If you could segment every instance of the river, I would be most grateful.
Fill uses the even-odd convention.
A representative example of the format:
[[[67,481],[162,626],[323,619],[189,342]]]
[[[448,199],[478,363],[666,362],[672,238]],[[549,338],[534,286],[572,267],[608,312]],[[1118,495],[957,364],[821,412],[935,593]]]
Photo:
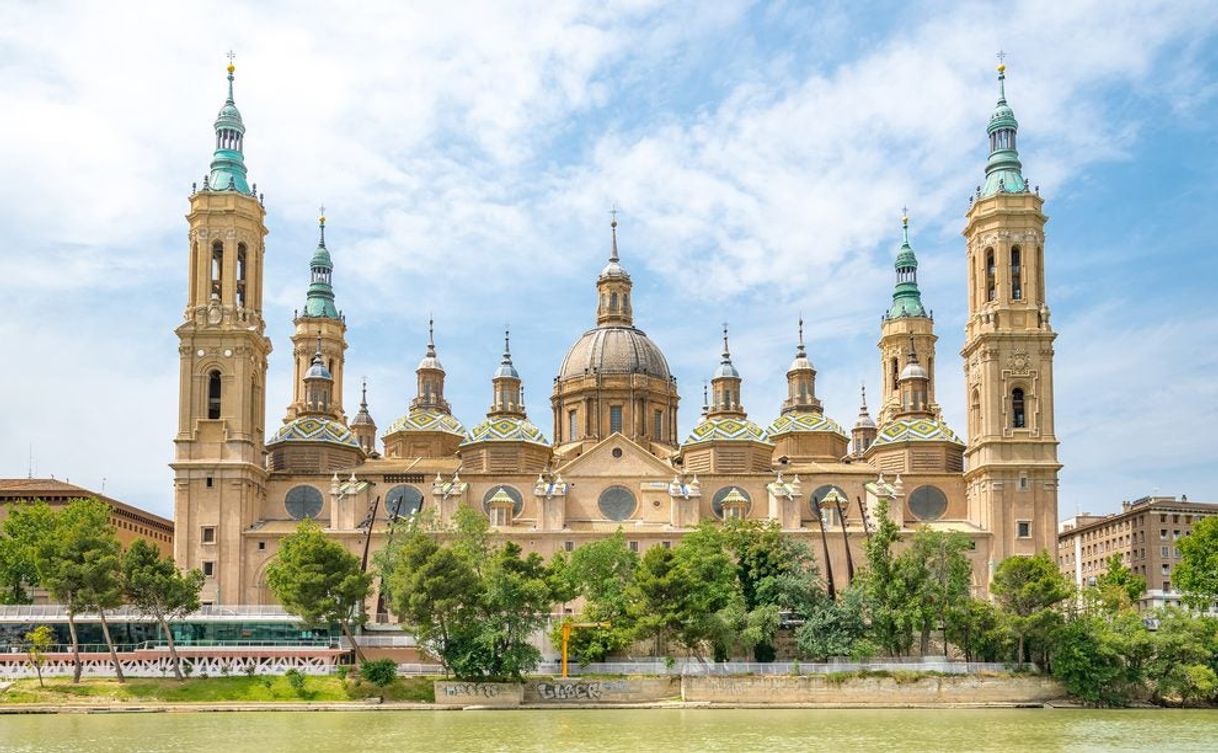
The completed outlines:
[[[1218,751],[1218,711],[1136,710],[1112,711],[1046,710],[625,710],[405,711],[103,714],[0,716],[0,751],[153,753],[211,751],[218,753],[350,753],[354,752],[437,753],[563,751],[608,753],[758,751],[769,753],[823,751],[994,751],[1028,753],[1044,751]]]

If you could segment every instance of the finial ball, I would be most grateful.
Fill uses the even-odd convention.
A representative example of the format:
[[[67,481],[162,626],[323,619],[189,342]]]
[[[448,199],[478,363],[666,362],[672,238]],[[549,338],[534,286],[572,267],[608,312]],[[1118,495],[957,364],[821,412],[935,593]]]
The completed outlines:
[[[1005,63],[1001,63],[997,66],[997,70],[1000,74],[1004,73],[1006,68]]]
[[[230,75],[231,74],[235,72],[235,65],[231,63],[227,66],[227,71]]]

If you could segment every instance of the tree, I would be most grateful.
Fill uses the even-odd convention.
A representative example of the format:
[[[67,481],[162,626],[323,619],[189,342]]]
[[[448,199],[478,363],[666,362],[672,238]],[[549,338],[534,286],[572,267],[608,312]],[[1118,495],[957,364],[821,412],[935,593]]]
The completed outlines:
[[[1147,583],[1145,577],[1133,573],[1131,569],[1125,566],[1120,553],[1113,553],[1106,563],[1107,571],[1097,578],[1093,593],[1093,599],[1099,602],[1107,612],[1114,613],[1129,608],[1139,600],[1145,592]]]
[[[826,661],[835,657],[849,657],[856,660],[866,659],[876,653],[876,648],[867,637],[868,630],[865,618],[866,608],[866,595],[860,587],[850,587],[839,594],[839,598],[836,602],[824,597],[805,613],[803,623],[794,633],[800,657],[820,661]]]
[[[1196,609],[1206,610],[1218,602],[1218,516],[1209,516],[1197,522],[1189,533],[1178,541],[1181,559],[1173,571],[1172,579],[1182,592],[1185,603]]]
[[[125,680],[104,612],[122,603],[122,587],[120,573],[120,547],[114,530],[109,521],[109,507],[104,503],[93,499],[73,501],[55,515],[51,533],[38,548],[37,567],[40,582],[66,610],[73,649],[74,682],[79,682],[82,669],[75,620],[77,614],[91,610],[97,611],[117,678],[121,683]]]
[[[1018,646],[1017,661],[1022,663],[1028,660],[1026,650],[1028,638],[1036,639],[1046,659],[1052,630],[1061,622],[1061,616],[1053,609],[1072,594],[1072,586],[1061,574],[1056,564],[1046,551],[1029,557],[1013,556],[1002,561],[996,571],[991,584],[991,592],[1002,609],[1008,613],[1009,626]]]
[[[1139,616],[1130,609],[1109,618],[1100,614],[1079,613],[1065,622],[1054,635],[1052,675],[1061,680],[1071,694],[1089,704],[1105,706],[1123,706],[1143,692],[1145,685],[1145,661],[1150,655],[1150,637]]]
[[[450,548],[441,546],[421,528],[414,527],[398,540],[382,561],[382,586],[390,608],[404,624],[413,630],[419,642],[439,658],[447,669],[454,671],[475,628],[473,624],[475,606],[480,597],[481,581],[471,564]]]
[[[724,528],[725,543],[735,562],[737,580],[745,611],[737,620],[739,637],[736,643],[753,649],[755,660],[772,661],[775,655],[774,642],[784,613],[799,616],[814,602],[823,597],[815,560],[805,543],[783,536],[778,521],[745,519],[728,521]]]
[[[909,595],[909,611],[916,621],[921,637],[921,652],[924,656],[929,652],[930,634],[934,628],[945,628],[952,605],[964,602],[970,595],[972,568],[966,554],[971,545],[969,538],[961,532],[934,531],[923,526],[915,534],[909,547],[896,558],[896,570],[900,577],[903,592]]]
[[[732,562],[724,550],[724,539],[721,529],[705,524],[689,534],[674,548],[653,547],[644,555],[631,588],[630,614],[637,622],[640,637],[655,637],[660,644],[673,640],[701,660],[703,646],[715,638],[722,648],[725,622],[731,623],[731,612],[720,613],[738,600],[742,602]]]
[[[9,514],[0,528],[0,603],[9,604],[29,603],[31,599],[31,589],[39,585],[38,564],[38,552],[54,527],[55,513],[44,501],[14,503],[10,505]]]
[[[1153,635],[1154,654],[1148,664],[1147,673],[1155,697],[1160,703],[1172,698],[1182,704],[1210,701],[1218,697],[1218,620],[1172,607],[1157,612],[1158,626]]]
[[[912,646],[913,629],[922,624],[921,612],[914,596],[923,576],[910,567],[915,561],[899,564],[892,547],[900,541],[900,529],[890,516],[888,500],[880,499],[875,515],[878,525],[866,543],[867,565],[856,581],[864,596],[871,636],[875,643],[890,655],[897,656],[908,653]]]
[[[521,680],[525,674],[535,669],[541,657],[538,649],[529,640],[533,633],[546,623],[552,601],[543,560],[536,552],[523,557],[520,545],[510,541],[494,550],[485,570],[480,597],[476,605],[475,624],[476,631],[466,663],[460,667],[459,675],[489,679]]]
[[[40,687],[44,687],[42,671],[47,659],[47,653],[54,645],[56,640],[53,631],[49,626],[41,625],[26,633],[24,637],[27,655],[31,665],[35,668],[39,681]]]
[[[144,539],[137,539],[125,553],[122,564],[124,592],[128,600],[136,610],[157,620],[166,638],[175,676],[179,681],[184,679],[169,620],[179,618],[200,608],[199,594],[205,578],[198,569],[185,572],[179,571],[171,558],[161,556],[158,550]]]
[[[565,552],[558,552],[550,563],[550,582],[555,601],[568,601],[582,597],[586,603],[578,620],[589,625],[571,633],[570,654],[581,664],[603,660],[606,656],[627,648],[634,641],[634,625],[628,614],[628,591],[639,563],[639,556],[628,548],[623,531],[619,528],[613,536],[579,546],[567,557]],[[553,625],[552,640],[560,643],[563,625],[561,621]]]
[[[1007,651],[1008,645],[1003,617],[989,600],[967,598],[953,604],[948,612],[945,627],[945,639],[963,652],[965,661],[995,662]]]
[[[284,539],[277,554],[267,568],[267,580],[272,592],[284,608],[310,625],[326,625],[337,623],[351,644],[359,661],[364,658],[351,629],[352,624],[362,625],[366,618],[364,603],[371,587],[371,577],[362,571],[360,560],[337,542],[329,539],[315,521],[306,518],[298,527],[297,531]]]

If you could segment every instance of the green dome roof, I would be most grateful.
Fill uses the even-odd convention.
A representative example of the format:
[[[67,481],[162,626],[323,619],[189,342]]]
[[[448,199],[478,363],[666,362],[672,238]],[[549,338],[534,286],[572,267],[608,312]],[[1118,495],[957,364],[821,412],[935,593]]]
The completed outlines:
[[[385,435],[391,435],[401,431],[437,431],[465,437],[465,430],[462,424],[450,414],[433,409],[419,408],[410,411],[407,415],[400,418],[393,422],[386,431]]]
[[[486,420],[474,427],[469,436],[462,444],[462,446],[480,442],[493,441],[523,441],[548,446],[548,442],[537,427],[525,418],[505,416]]]
[[[747,419],[742,419],[727,417],[705,418],[694,428],[684,444],[689,445],[713,441],[749,441],[768,442],[765,432],[755,423]]]
[[[981,192],[981,196],[988,196],[998,193],[1020,193],[1029,191],[1027,181],[1022,175],[1022,166],[1018,156],[1016,141],[1018,123],[1011,108],[1005,99],[1005,65],[999,65],[1000,96],[987,127],[990,140],[990,153],[986,167],[986,180]]]
[[[235,104],[233,93],[234,68],[231,64],[228,69],[228,97],[220,110],[214,125],[216,136],[216,147],[211,165],[211,169],[205,184],[206,188],[213,191],[234,190],[247,195],[252,194],[246,178],[246,169],[243,158],[243,141],[245,130],[242,117]]]
[[[319,244],[310,261],[311,282],[308,288],[306,302],[303,313],[305,317],[339,319],[341,318],[334,302],[335,298],[332,282],[333,263],[325,242],[325,219],[324,214],[319,220]]]
[[[880,430],[872,447],[908,442],[946,442],[963,445],[960,439],[944,422],[929,418],[919,417],[917,418],[897,418],[885,424]]]
[[[838,423],[820,413],[803,412],[780,415],[765,432],[770,439],[787,434],[801,432],[829,432],[845,436],[845,431]]]
[[[908,224],[909,219],[907,215],[902,217],[903,229],[903,242],[898,252],[894,265],[897,281],[894,287],[893,301],[886,315],[887,318],[918,317],[926,317],[927,313],[922,303],[916,277],[918,262],[909,241]]]
[[[291,442],[321,442],[359,449],[359,444],[353,433],[343,424],[330,418],[314,416],[303,416],[284,424],[267,443],[268,447]]]

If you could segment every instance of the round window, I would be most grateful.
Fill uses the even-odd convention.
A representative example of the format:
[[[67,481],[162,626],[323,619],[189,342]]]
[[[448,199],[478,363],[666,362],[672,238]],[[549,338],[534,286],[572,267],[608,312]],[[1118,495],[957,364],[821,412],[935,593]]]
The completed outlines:
[[[810,495],[809,502],[813,516],[817,510],[817,503],[821,503],[823,507],[826,499],[831,492],[836,491],[843,501],[843,507],[848,503],[849,499],[841,488],[832,484],[827,484],[819,487]],[[827,506],[831,509],[835,509],[835,504],[829,502]]]
[[[598,500],[598,506],[602,514],[606,519],[614,521],[623,521],[630,517],[636,507],[636,498],[630,490],[622,486],[612,486],[602,491]]]
[[[385,508],[388,515],[392,518],[408,517],[419,512],[423,502],[423,493],[416,488],[408,485],[400,485],[392,488],[385,497]]]
[[[297,521],[307,518],[314,518],[320,513],[323,506],[323,497],[321,492],[313,486],[301,485],[290,489],[285,498],[285,508],[289,516]]]
[[[909,509],[918,520],[931,521],[939,519],[946,510],[948,502],[944,493],[938,487],[927,485],[915,489],[909,498]]]
[[[736,486],[730,486],[719,489],[712,498],[712,509],[713,513],[716,517],[721,519],[724,517],[723,510],[723,502],[726,497],[734,491],[738,492],[748,503],[746,510],[746,515],[751,508],[751,497],[747,491],[740,487]]]
[[[498,485],[492,487],[484,494],[483,503],[484,510],[489,516],[490,510],[489,503],[491,498],[502,489],[513,501],[512,517],[519,515],[523,507],[523,498],[520,492],[513,487],[506,485]]]

